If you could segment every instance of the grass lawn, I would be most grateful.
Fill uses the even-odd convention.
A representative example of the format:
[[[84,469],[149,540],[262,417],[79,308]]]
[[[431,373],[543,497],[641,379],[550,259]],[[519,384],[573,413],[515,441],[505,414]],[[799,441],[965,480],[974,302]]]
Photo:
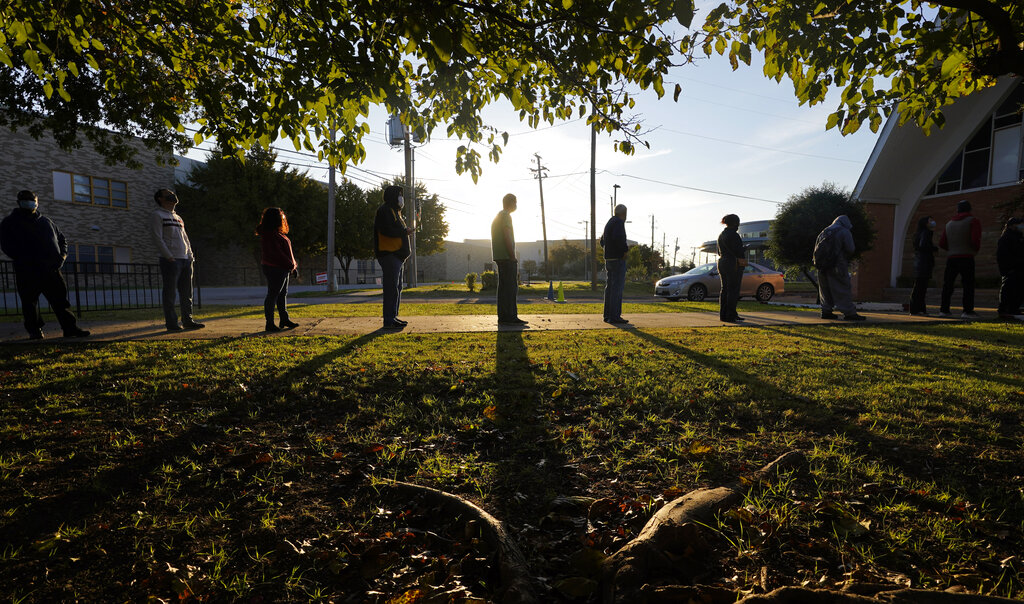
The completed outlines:
[[[379,490],[379,480],[398,479],[433,486],[468,498],[503,520],[523,547],[545,602],[594,601],[595,562],[625,544],[661,504],[693,488],[720,485],[792,448],[806,450],[810,468],[762,485],[709,527],[713,551],[696,582],[739,590],[805,584],[827,587],[853,580],[1024,596],[1020,548],[1024,535],[1024,326],[979,322],[969,324],[451,334],[98,343],[0,346],[0,599],[29,602],[159,600],[396,602],[448,593],[440,601],[483,602],[495,596],[486,550],[470,531],[421,501],[388,499]]]

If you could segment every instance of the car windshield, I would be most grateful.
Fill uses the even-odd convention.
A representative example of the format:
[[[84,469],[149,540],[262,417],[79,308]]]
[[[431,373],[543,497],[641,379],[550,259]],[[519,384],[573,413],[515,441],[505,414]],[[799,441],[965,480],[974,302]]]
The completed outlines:
[[[689,276],[695,276],[707,274],[709,272],[715,267],[715,263],[709,263],[694,268],[683,274]]]

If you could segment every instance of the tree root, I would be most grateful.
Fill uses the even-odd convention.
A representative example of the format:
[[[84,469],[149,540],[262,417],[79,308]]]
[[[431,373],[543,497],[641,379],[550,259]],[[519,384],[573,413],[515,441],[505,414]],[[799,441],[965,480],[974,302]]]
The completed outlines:
[[[471,502],[452,494],[430,487],[397,481],[392,481],[382,485],[393,493],[405,496],[422,497],[453,515],[467,519],[478,527],[484,540],[497,551],[501,584],[499,599],[504,604],[531,604],[537,601],[525,558],[518,546],[508,533],[502,522]]]
[[[800,467],[806,464],[805,456],[799,451],[792,451],[781,456],[746,479],[722,487],[696,490],[672,501],[661,508],[646,524],[639,535],[605,561],[602,571],[602,600],[607,604],[618,602],[636,603],[648,600],[652,595],[649,591],[645,594],[642,588],[657,577],[671,578],[675,583],[688,577],[689,560],[698,559],[711,550],[702,537],[700,525],[710,522],[716,514],[733,506],[740,501],[750,486],[781,470]]]

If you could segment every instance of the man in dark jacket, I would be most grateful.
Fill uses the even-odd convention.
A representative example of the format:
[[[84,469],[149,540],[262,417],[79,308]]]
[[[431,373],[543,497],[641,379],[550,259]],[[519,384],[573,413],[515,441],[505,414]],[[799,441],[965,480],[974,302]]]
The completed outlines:
[[[939,316],[951,317],[950,306],[957,276],[962,278],[962,305],[963,311],[961,317],[969,319],[979,317],[974,311],[975,285],[975,257],[980,249],[982,228],[980,221],[971,214],[971,204],[966,200],[962,200],[957,203],[956,214],[946,225],[940,238],[939,247],[948,251],[944,273]]]
[[[37,196],[32,191],[22,190],[17,195],[18,206],[0,224],[0,246],[5,254],[12,258],[16,276],[18,292],[21,300],[25,327],[31,339],[43,339],[42,328],[44,324],[38,302],[40,294],[45,296],[63,330],[64,337],[86,337],[90,333],[79,328],[74,315],[69,311],[70,305],[66,284],[60,272],[67,254],[67,243],[65,237],[53,222],[39,213]]]
[[[621,317],[622,302],[626,272],[628,245],[624,226],[627,214],[627,207],[619,203],[614,210],[614,214],[607,222],[600,240],[600,244],[604,249],[604,256],[607,275],[607,279],[604,297],[604,322],[612,324],[628,324],[629,321]]]
[[[998,312],[1000,318],[1007,319],[1015,319],[1015,315],[1021,314],[1021,305],[1024,300],[1024,221],[1015,217],[1008,220],[997,244],[997,263],[1001,278]]]
[[[839,309],[843,314],[843,319],[850,321],[863,321],[866,317],[857,313],[852,297],[851,278],[849,272],[849,262],[855,251],[855,245],[852,234],[852,223],[846,215],[840,215],[818,235],[815,246],[815,264],[818,274],[822,319],[839,319],[832,309]],[[821,263],[817,258],[829,258],[826,264]],[[819,251],[830,251],[832,252],[819,254]]]
[[[383,327],[391,329],[404,327],[408,323],[398,318],[401,295],[404,262],[410,255],[410,241],[409,237],[413,230],[407,226],[402,215],[404,200],[401,187],[392,185],[385,188],[383,194],[383,202],[377,210],[374,223],[374,245],[375,255],[382,269],[383,303]]]

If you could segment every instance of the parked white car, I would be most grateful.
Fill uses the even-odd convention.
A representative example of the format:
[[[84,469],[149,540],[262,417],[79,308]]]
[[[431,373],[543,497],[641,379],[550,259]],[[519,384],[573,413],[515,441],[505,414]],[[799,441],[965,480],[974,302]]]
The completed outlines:
[[[685,273],[664,278],[656,282],[655,295],[673,301],[677,301],[683,298],[693,301],[701,301],[710,296],[719,296],[721,286],[716,263],[708,263],[696,267]],[[751,263],[745,268],[741,284],[740,297],[751,296],[762,302],[767,302],[777,293],[784,293],[784,275],[780,272],[758,264]]]

